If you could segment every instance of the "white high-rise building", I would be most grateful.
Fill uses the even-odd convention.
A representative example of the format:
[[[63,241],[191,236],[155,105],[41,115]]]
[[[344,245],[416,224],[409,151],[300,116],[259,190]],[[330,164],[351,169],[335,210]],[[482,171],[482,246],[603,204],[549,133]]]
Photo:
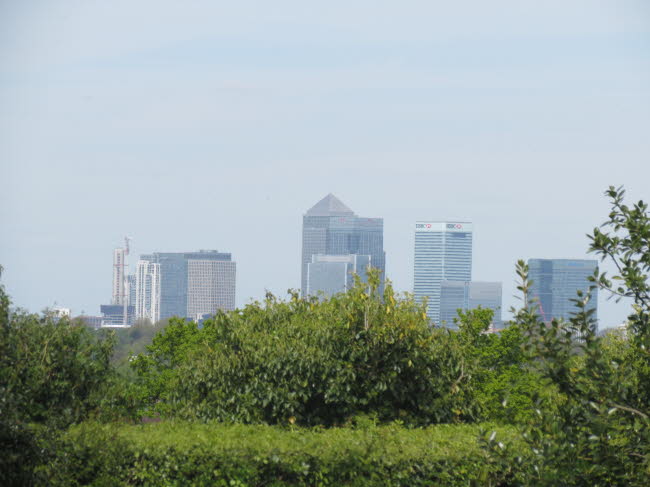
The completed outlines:
[[[116,305],[124,305],[128,298],[125,282],[125,249],[121,248],[116,248],[113,252],[113,270],[112,293],[112,300],[111,304]]]
[[[441,286],[443,281],[471,281],[472,255],[472,243],[473,227],[471,222],[464,222],[416,221],[415,226],[414,269],[414,297],[419,303],[427,297],[427,315],[433,324],[440,325]]]
[[[135,313],[137,319],[149,319],[153,324],[160,320],[160,264],[142,260],[137,263],[136,271],[135,288]]]

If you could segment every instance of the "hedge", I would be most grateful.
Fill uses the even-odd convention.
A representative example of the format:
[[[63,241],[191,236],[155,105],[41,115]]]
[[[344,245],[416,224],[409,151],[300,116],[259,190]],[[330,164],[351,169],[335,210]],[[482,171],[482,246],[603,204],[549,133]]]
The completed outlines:
[[[51,461],[40,469],[39,474],[53,485],[116,485],[179,486],[183,485],[238,486],[278,486],[283,485],[328,486],[346,485],[357,486],[425,486],[515,485],[516,461],[496,462],[485,454],[479,443],[480,434],[494,430],[502,441],[513,439],[516,432],[510,428],[474,425],[440,425],[419,429],[408,429],[398,425],[378,426],[370,425],[354,428],[311,429],[264,426],[185,423],[163,423],[140,425],[87,423],[70,428],[61,438]]]

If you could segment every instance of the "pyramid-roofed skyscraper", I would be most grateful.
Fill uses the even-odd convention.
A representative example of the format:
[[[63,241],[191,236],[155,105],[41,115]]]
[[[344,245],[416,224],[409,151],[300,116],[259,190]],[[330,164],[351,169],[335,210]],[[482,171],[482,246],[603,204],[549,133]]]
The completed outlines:
[[[383,218],[367,218],[359,217],[337,197],[330,193],[308,210],[303,217],[302,250],[302,264],[301,289],[304,297],[307,293],[308,266],[314,255],[369,255],[371,259],[370,265],[377,268],[381,271],[382,289],[385,275],[385,253],[383,247]]]
[[[353,211],[349,208],[340,200],[336,196],[330,193],[322,199],[306,212],[305,216],[324,216],[328,217],[335,216],[356,216]]]

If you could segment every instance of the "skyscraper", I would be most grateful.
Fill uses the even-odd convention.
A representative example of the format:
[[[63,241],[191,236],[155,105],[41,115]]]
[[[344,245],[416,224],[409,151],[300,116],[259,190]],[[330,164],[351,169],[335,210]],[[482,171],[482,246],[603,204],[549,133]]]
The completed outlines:
[[[436,325],[440,325],[441,281],[471,281],[472,255],[472,223],[464,222],[418,221],[415,225],[414,268],[414,295],[417,301],[421,303],[424,298],[428,298],[427,311],[428,318]]]
[[[330,296],[350,289],[354,284],[354,274],[358,274],[362,281],[367,280],[367,270],[371,263],[371,257],[367,255],[348,254],[348,255],[319,255],[312,256],[312,262],[308,264],[307,277],[307,295],[318,295],[321,293],[326,296]]]
[[[134,306],[137,319],[147,319],[154,323],[160,320],[160,264],[142,260],[137,263],[135,279],[136,283]]]
[[[196,252],[166,253],[157,253],[142,255],[140,260],[160,264],[160,320],[175,316],[193,318],[198,314],[214,314],[218,309],[231,310],[235,308],[235,293],[236,263],[232,261],[231,253],[222,253],[215,250],[203,250]]]
[[[383,218],[365,218],[359,217],[336,197],[330,193],[307,211],[303,218],[302,247],[301,289],[303,297],[309,293],[307,287],[308,267],[314,255],[348,255],[352,254],[369,255],[371,266],[381,271],[382,289],[385,276],[385,253],[383,247]]]
[[[102,312],[106,318],[106,322],[114,322],[117,318],[118,314],[116,310],[120,305],[122,308],[121,316],[123,326],[129,326],[133,322],[131,314],[133,310],[133,303],[129,303],[131,287],[129,277],[125,274],[128,272],[127,259],[129,252],[129,245],[130,237],[125,237],[125,247],[113,249],[113,268],[112,291],[111,305],[104,305],[104,310]]]
[[[128,306],[135,306],[136,298],[136,274],[132,274],[127,276],[128,299]]]
[[[124,305],[128,298],[125,281],[125,249],[121,248],[115,248],[113,252],[113,270],[112,293],[112,299],[111,304],[116,305]]]
[[[441,286],[441,297],[440,322],[450,328],[456,328],[454,320],[457,316],[457,310],[461,309],[465,311],[478,308],[479,306],[485,309],[491,309],[494,313],[492,323],[495,328],[501,328],[503,323],[501,318],[502,296],[502,284],[498,282],[454,281],[442,281]]]
[[[595,273],[598,267],[597,260],[563,259],[529,259],[528,263],[529,269],[529,278],[532,282],[530,290],[530,297],[538,300],[539,311],[543,321],[550,322],[553,318],[568,320],[576,310],[575,304],[569,300],[577,298],[577,291],[581,290],[586,295],[591,285],[587,278]],[[597,289],[593,289],[588,308],[597,310]],[[598,318],[595,313],[593,318]]]
[[[206,255],[195,255],[187,261],[188,276],[187,299],[187,316],[193,319],[208,314],[213,314],[218,310],[229,311],[235,309],[235,291],[236,263],[229,260],[202,258]]]

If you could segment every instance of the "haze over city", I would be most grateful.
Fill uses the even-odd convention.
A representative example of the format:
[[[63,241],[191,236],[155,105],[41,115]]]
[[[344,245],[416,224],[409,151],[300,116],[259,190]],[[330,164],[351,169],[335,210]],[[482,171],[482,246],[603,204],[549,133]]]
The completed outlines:
[[[506,2],[457,4],[422,2],[330,2],[317,8],[302,2],[216,4],[212,2],[6,2],[0,8],[0,178],[2,182],[0,262],[5,268],[2,279],[15,304],[36,312],[53,303],[94,314],[111,296],[112,251],[126,234],[133,237],[131,264],[143,253],[215,249],[232,254],[237,263],[237,306],[263,297],[266,289],[283,296],[288,288],[300,289],[302,215],[330,191],[361,216],[383,218],[387,276],[401,292],[413,290],[413,226],[416,220],[461,220],[474,222],[473,279],[503,282],[504,310],[514,303],[514,262],[520,258],[588,258],[586,233],[605,219],[609,207],[602,193],[609,185],[624,184],[631,199],[647,199],[650,182],[650,50],[650,9],[646,2]],[[603,326],[614,326],[629,312],[602,297],[598,314]]]

